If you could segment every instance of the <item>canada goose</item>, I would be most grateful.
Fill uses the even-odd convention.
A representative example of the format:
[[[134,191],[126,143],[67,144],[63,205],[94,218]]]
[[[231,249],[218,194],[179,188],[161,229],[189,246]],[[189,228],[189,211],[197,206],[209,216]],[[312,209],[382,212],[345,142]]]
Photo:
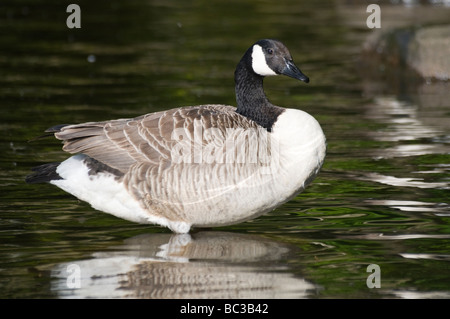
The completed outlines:
[[[27,177],[27,183],[49,182],[84,201],[90,203],[94,208],[133,222],[163,225],[178,233],[188,233],[192,227],[208,227],[230,225],[254,218],[272,210],[300,193],[317,174],[324,160],[326,148],[325,137],[319,124],[312,116],[300,110],[281,108],[270,103],[263,90],[263,77],[282,74],[308,83],[309,79],[296,67],[287,48],[277,40],[265,39],[257,42],[248,49],[238,64],[235,73],[235,84],[237,107],[225,105],[201,105],[178,108],[144,115],[137,118],[54,126],[46,131],[64,142],[63,150],[75,155],[60,163],[45,164],[33,169],[34,173]]]

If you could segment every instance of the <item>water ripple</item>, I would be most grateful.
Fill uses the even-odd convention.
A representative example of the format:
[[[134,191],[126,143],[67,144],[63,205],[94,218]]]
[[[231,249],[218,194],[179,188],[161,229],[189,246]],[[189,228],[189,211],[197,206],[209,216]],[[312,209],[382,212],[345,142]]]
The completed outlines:
[[[373,172],[364,173],[358,178],[361,180],[376,182],[392,186],[403,187],[429,188],[434,188],[449,189],[449,184],[444,182],[425,182],[420,179],[416,178],[408,178],[410,177],[403,178],[386,175],[381,174]]]

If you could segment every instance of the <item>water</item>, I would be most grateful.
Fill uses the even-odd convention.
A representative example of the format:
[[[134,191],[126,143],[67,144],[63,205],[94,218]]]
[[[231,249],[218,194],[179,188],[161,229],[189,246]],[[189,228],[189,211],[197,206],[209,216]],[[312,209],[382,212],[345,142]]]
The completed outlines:
[[[81,29],[69,29],[65,26],[67,1],[2,1],[0,9],[0,112],[1,120],[0,151],[0,298],[135,297],[158,298],[450,298],[449,213],[450,134],[449,83],[407,81],[401,77],[403,70],[390,69],[380,75],[380,65],[375,63],[374,71],[363,64],[360,53],[363,42],[372,31],[364,27],[365,8],[334,1],[217,1],[212,5],[205,1],[137,1],[77,2],[81,8]],[[319,176],[305,192],[273,212],[250,222],[179,236],[159,227],[133,224],[99,212],[50,185],[26,185],[23,180],[33,166],[66,158],[59,142],[50,138],[28,142],[53,125],[129,117],[178,106],[208,103],[234,104],[233,72],[236,64],[251,43],[265,37],[279,38],[289,47],[296,62],[312,82],[308,85],[286,78],[268,78],[265,82],[266,92],[274,104],[303,109],[318,118],[328,139],[327,159]],[[379,264],[381,288],[367,288],[369,264]],[[80,274],[80,288],[71,276]],[[441,15],[450,9],[438,6]]]

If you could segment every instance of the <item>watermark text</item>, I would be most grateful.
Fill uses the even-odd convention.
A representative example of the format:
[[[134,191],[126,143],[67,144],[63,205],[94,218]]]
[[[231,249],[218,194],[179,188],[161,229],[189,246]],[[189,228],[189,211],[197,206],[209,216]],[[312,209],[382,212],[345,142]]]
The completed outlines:
[[[366,22],[367,27],[371,29],[376,28],[381,28],[381,9],[379,5],[375,4],[371,4],[367,6],[366,12],[371,14],[367,17]]]
[[[367,267],[366,271],[371,273],[367,278],[366,283],[367,287],[371,289],[374,288],[381,288],[381,269],[379,265],[375,264],[371,264]]]
[[[76,289],[81,288],[81,268],[76,264],[71,264],[66,267],[67,278],[66,283],[68,288],[72,289]]]
[[[79,5],[75,4],[71,4],[67,6],[66,12],[71,14],[67,17],[66,22],[67,27],[71,29],[76,28],[81,28],[81,9]]]

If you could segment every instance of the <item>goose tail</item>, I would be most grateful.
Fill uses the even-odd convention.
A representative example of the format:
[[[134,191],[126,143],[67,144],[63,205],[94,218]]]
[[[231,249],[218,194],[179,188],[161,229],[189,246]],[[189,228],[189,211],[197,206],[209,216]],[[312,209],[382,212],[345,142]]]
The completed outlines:
[[[62,179],[62,178],[57,172],[57,167],[62,163],[58,162],[53,162],[55,163],[49,163],[45,164],[32,168],[33,173],[27,176],[25,180],[27,184],[28,183],[31,184],[44,183]]]

